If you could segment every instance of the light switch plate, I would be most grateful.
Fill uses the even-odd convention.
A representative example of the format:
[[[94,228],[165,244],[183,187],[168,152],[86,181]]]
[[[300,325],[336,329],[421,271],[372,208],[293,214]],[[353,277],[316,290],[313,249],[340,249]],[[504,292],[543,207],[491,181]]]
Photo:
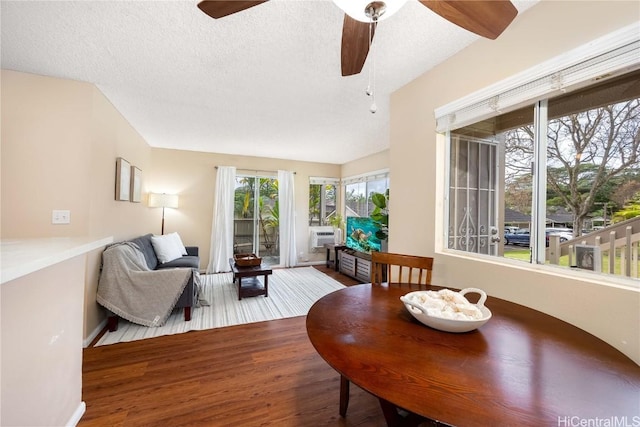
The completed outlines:
[[[52,224],[70,224],[70,211],[68,210],[53,210],[52,213]]]

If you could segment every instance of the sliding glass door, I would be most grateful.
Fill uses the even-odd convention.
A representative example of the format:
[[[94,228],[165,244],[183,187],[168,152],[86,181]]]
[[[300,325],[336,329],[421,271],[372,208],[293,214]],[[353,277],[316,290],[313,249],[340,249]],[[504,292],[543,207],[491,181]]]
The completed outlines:
[[[278,192],[278,180],[272,177],[239,175],[236,178],[234,221],[234,253],[253,253],[263,258],[263,263],[271,265],[279,264],[279,215]]]

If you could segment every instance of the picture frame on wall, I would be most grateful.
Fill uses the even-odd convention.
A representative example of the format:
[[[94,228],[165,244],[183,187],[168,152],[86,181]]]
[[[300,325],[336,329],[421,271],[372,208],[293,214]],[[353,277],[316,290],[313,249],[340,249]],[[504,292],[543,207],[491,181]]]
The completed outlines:
[[[123,158],[119,157],[116,160],[116,174],[115,197],[116,201],[129,201],[130,197],[131,177],[131,166],[128,161]]]
[[[130,193],[130,201],[136,203],[140,203],[142,194],[141,190],[142,182],[142,170],[135,166],[131,166],[131,177],[130,186],[131,184]]]

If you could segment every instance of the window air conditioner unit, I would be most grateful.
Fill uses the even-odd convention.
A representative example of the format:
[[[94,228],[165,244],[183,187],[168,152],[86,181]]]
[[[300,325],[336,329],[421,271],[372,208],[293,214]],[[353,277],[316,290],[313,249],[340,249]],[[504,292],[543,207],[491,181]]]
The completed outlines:
[[[333,227],[327,226],[323,226],[319,227],[310,227],[310,248],[322,248],[326,244],[331,244],[335,243],[334,231]]]

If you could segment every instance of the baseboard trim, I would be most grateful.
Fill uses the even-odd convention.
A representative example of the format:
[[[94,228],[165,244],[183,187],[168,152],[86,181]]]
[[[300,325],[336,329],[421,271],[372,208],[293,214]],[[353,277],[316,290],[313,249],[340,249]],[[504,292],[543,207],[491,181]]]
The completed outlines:
[[[86,410],[86,405],[84,401],[81,401],[79,405],[72,415],[68,422],[66,424],[67,427],[74,427],[77,425],[84,414]]]
[[[320,261],[302,261],[297,263],[296,266],[299,267],[303,267],[317,265],[322,265],[326,263],[326,261],[322,260]]]
[[[93,341],[102,331],[106,326],[107,324],[107,319],[105,318],[91,333],[88,337],[84,339],[83,344],[83,348],[87,348]]]

